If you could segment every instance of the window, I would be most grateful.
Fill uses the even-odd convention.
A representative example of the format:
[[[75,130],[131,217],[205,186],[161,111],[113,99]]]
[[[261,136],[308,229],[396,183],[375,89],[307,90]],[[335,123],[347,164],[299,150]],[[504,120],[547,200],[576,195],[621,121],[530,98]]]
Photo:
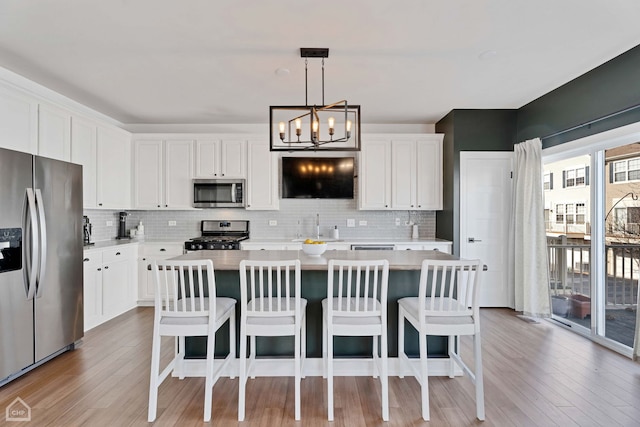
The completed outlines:
[[[556,207],[556,223],[564,223],[564,205],[560,204],[557,204]]]
[[[613,162],[613,168],[611,174],[612,182],[616,183],[620,182],[635,181],[640,180],[640,157],[631,159]]]
[[[575,220],[576,224],[585,224],[586,212],[586,210],[585,203],[577,203],[576,206],[576,218]]]
[[[588,185],[588,168],[584,167],[576,168],[568,169],[563,171],[563,187],[568,188],[572,187],[576,187]]]
[[[574,224],[575,214],[575,205],[573,204],[568,204],[565,206],[566,212],[566,224]]]
[[[552,176],[554,174],[550,173],[546,173],[543,177],[543,189],[545,190],[549,190],[553,189]]]

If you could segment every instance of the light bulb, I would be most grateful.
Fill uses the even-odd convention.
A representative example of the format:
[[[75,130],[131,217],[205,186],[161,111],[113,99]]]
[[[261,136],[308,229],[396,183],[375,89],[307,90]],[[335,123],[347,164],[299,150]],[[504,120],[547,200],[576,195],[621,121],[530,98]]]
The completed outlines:
[[[312,126],[313,132],[316,132],[317,133],[319,125],[318,121],[316,120],[314,120]]]
[[[295,119],[295,123],[296,129],[301,129],[302,121],[302,120],[298,118],[299,119]]]
[[[352,122],[349,120],[347,120],[346,127],[347,132],[350,132],[351,130]]]
[[[283,122],[279,122],[279,131],[280,133],[284,133],[285,129],[285,123]]]

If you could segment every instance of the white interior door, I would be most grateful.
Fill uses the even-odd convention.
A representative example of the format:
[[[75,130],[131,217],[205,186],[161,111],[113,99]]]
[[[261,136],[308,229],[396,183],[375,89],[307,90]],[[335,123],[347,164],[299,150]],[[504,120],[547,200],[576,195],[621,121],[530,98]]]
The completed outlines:
[[[460,224],[460,254],[462,258],[479,259],[488,267],[481,279],[480,305],[484,307],[513,307],[513,286],[508,283],[508,235],[512,188],[511,177],[513,152],[461,152],[460,165],[460,201],[461,205]]]

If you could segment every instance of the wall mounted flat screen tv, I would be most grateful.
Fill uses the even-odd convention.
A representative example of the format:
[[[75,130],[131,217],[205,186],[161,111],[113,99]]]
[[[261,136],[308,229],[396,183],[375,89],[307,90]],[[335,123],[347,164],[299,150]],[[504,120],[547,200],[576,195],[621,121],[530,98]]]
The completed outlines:
[[[354,199],[354,157],[340,157],[336,158],[324,157],[282,157],[282,198],[321,199]]]

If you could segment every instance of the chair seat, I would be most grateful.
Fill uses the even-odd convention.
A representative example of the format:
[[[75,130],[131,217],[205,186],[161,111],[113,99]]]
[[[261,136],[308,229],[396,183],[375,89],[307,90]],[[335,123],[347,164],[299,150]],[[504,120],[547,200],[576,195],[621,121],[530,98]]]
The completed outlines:
[[[353,311],[352,314],[344,315],[333,315],[333,324],[338,325],[380,325],[382,322],[382,316],[377,316],[365,315]],[[328,312],[327,305],[329,300],[325,298],[322,302],[323,313],[327,314]],[[333,306],[336,311],[340,303],[340,298],[333,298]],[[343,310],[339,313],[345,314],[344,308],[347,306],[346,299],[343,298]],[[380,304],[376,299],[374,306],[376,310],[380,310]],[[352,310],[355,310],[355,304],[350,303]],[[367,304],[371,304],[370,299]]]
[[[427,297],[425,300],[425,315],[432,321],[438,318],[448,318],[448,322],[457,322],[457,320],[450,319],[457,317],[470,319],[471,323],[473,323],[472,310],[459,303],[457,300],[451,298]],[[407,312],[415,317],[418,317],[419,307],[419,299],[416,297],[406,297],[398,300],[398,302]],[[436,310],[429,310],[429,308],[432,304],[439,308]],[[463,321],[460,323],[467,323],[467,321]]]
[[[160,321],[160,325],[206,325],[208,322],[208,316],[187,317],[163,315]],[[221,297],[216,297],[216,311],[217,317],[216,321],[221,320],[229,310],[235,308],[235,300],[231,298]],[[204,304],[207,308],[209,303],[209,298],[204,298]],[[195,305],[199,310],[199,301],[196,299]],[[180,306],[178,304],[178,313],[181,313]],[[189,305],[189,301],[185,304]]]
[[[248,311],[247,316],[247,325],[270,325],[274,326],[279,325],[295,325],[295,314],[285,316],[273,314],[266,310],[261,311],[259,310],[254,310],[252,311]],[[301,298],[300,300],[301,312],[305,312],[307,304],[306,299]],[[290,306],[294,307],[294,299],[291,297],[292,305]]]

